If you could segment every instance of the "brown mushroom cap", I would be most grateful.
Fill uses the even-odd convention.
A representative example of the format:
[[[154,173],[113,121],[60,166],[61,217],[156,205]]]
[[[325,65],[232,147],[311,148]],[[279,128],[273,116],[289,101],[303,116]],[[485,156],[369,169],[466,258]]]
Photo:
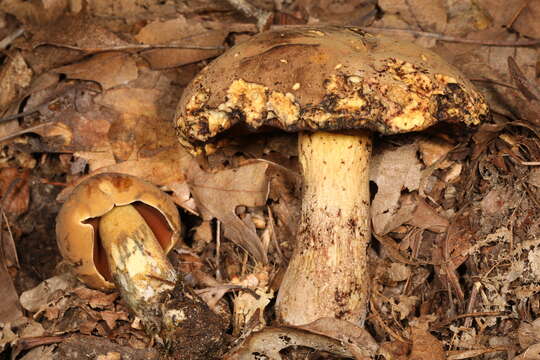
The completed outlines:
[[[131,204],[135,206],[152,229],[166,254],[179,239],[181,227],[178,211],[175,205],[166,195],[153,185],[139,178],[125,174],[109,173],[104,173],[89,178],[77,186],[63,205],[57,217],[56,232],[58,246],[63,257],[73,265],[80,279],[90,286],[99,289],[110,289],[115,287],[110,278],[106,257],[101,246],[97,228],[99,224],[99,218],[116,206]]]
[[[276,127],[291,132],[297,131],[336,130],[366,128],[384,134],[393,134],[423,130],[438,122],[462,122],[468,125],[476,125],[489,116],[488,107],[482,97],[458,70],[434,53],[411,43],[365,32],[354,28],[320,27],[293,27],[285,30],[273,30],[262,33],[230,49],[201,71],[185,90],[177,108],[176,123],[181,143],[195,152],[200,152],[205,144],[219,139],[218,135],[235,125],[242,123],[253,130],[266,126]]]

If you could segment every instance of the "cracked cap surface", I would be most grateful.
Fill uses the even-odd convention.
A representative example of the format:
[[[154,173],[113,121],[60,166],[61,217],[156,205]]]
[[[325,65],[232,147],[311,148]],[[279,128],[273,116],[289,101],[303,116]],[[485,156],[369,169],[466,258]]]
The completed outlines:
[[[384,134],[395,134],[423,130],[440,121],[476,125],[489,117],[488,106],[483,98],[460,72],[434,53],[411,43],[369,33],[353,28],[321,27],[295,27],[285,30],[273,30],[262,33],[230,49],[202,70],[184,91],[177,107],[175,122],[180,142],[194,153],[204,152],[206,146],[219,140],[225,131],[238,124],[242,124],[250,130],[256,130],[262,127],[276,127],[288,132],[321,130],[330,131],[366,128]]]

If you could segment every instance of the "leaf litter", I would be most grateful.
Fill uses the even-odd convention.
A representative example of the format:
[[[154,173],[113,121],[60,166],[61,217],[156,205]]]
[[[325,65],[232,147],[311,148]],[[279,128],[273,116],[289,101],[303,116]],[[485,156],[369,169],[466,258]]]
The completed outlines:
[[[121,172],[139,176],[163,188],[180,207],[187,231],[170,257],[198,293],[229,325],[229,347],[223,349],[223,359],[250,359],[255,352],[270,358],[443,359],[539,359],[540,221],[537,216],[540,205],[540,132],[538,23],[540,7],[536,1],[356,0],[196,1],[161,2],[65,1],[32,2],[7,0],[0,4],[0,138],[0,194],[2,201],[0,284],[5,300],[0,316],[0,351],[13,359],[51,358],[74,359],[89,355],[101,359],[158,359],[157,345],[148,338],[116,293],[103,293],[78,283],[57,253],[53,228],[60,201],[85,177],[104,172]],[[410,40],[434,50],[463,71],[486,96],[493,112],[493,122],[470,131],[448,126],[431,130],[426,134],[375,138],[375,155],[371,171],[373,240],[369,251],[372,292],[366,329],[334,319],[304,328],[280,326],[275,322],[274,299],[294,245],[299,209],[300,180],[294,136],[262,134],[235,139],[207,159],[194,159],[177,144],[171,120],[183,88],[207,62],[235,43],[254,35],[261,28],[308,23],[363,26],[367,29]]]

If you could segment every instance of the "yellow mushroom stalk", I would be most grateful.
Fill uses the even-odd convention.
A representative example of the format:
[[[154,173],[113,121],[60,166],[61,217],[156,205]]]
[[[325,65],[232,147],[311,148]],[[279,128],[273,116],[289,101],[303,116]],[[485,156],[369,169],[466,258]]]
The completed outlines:
[[[108,261],[111,275],[121,293],[123,298],[139,318],[147,318],[148,311],[156,311],[156,307],[160,307],[164,297],[173,289],[178,279],[177,273],[168,260],[151,228],[137,210],[132,205],[116,206],[100,218],[99,233]]]
[[[366,131],[358,131],[353,134],[339,134],[320,131],[316,133],[302,133],[299,138],[299,158],[304,179],[301,216],[294,253],[281,286],[277,301],[280,316],[290,322],[305,324],[313,321],[313,314],[331,314],[336,317],[351,319],[364,319],[368,296],[368,279],[366,250],[370,240],[369,203],[369,162],[371,155],[371,134]],[[312,302],[308,299],[319,299]],[[333,298],[326,295],[333,294]]]

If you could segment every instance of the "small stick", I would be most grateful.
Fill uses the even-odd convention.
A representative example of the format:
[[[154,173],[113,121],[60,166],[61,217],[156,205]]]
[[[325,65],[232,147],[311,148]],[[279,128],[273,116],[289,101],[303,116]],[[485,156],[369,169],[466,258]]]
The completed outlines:
[[[206,50],[224,50],[224,46],[200,46],[196,45],[176,44],[158,44],[154,45],[142,44],[133,44],[114,46],[107,47],[87,48],[70,45],[66,44],[52,43],[43,42],[37,46],[48,45],[61,48],[65,48],[73,50],[82,51],[91,54],[103,52],[114,51],[142,50],[163,49],[183,49]]]
[[[12,33],[10,34],[0,41],[0,51],[4,50],[5,49],[15,40],[24,33],[24,29],[23,28],[19,28]]]

